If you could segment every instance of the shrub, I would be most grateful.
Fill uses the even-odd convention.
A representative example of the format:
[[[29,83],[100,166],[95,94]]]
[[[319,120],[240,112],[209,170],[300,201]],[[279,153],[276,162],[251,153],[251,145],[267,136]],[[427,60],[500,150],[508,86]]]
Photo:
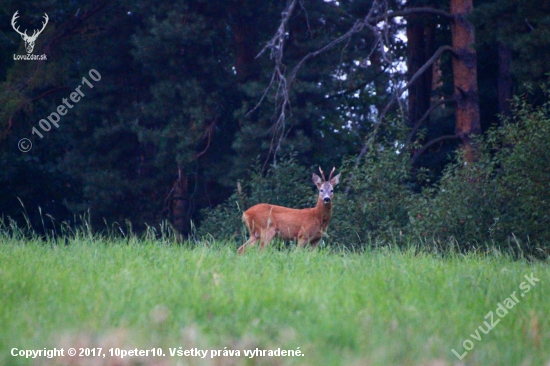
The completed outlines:
[[[418,187],[412,179],[409,161],[410,157],[401,147],[403,132],[395,123],[390,126],[360,161],[356,162],[355,157],[347,159],[338,171],[342,173],[341,183],[336,190],[333,215],[325,243],[348,248],[360,248],[375,242],[409,243],[420,238],[422,242],[434,242],[445,248],[457,245],[464,250],[495,245],[530,254],[540,253],[539,249],[550,255],[550,102],[533,107],[525,99],[515,98],[512,118],[502,120],[501,126],[495,127],[475,141],[476,162],[467,164],[460,152],[447,166],[437,183],[429,185],[425,182],[419,192],[411,187]],[[291,157],[272,165],[265,175],[257,164],[247,180],[243,180],[227,202],[213,209],[203,211],[205,217],[198,233],[212,235],[216,238],[247,238],[241,220],[242,211],[255,204],[265,202],[296,208],[312,207],[315,203],[316,192],[311,182],[311,170],[301,166]],[[549,98],[548,89],[543,88]]]
[[[409,178],[408,157],[403,154],[396,153],[395,142],[376,145],[377,149],[368,152],[358,165],[351,158],[337,171],[342,173],[342,180],[336,189],[333,214],[325,242],[331,245],[358,248],[370,242],[370,237],[375,236],[387,238],[406,224],[408,219],[405,202],[410,199],[411,192],[403,186]],[[265,175],[261,173],[259,164],[254,168],[249,179],[239,182],[240,186],[225,203],[213,209],[203,211],[204,219],[199,229],[199,235],[211,235],[217,239],[237,238],[246,241],[246,230],[241,221],[242,212],[255,204],[265,202],[295,208],[314,207],[317,197],[317,190],[311,181],[311,175],[317,168],[309,169],[299,165],[292,156],[271,166]]]
[[[377,149],[370,149],[357,165],[354,159],[347,160],[342,168],[343,181],[336,195],[333,216],[329,231],[330,237],[340,246],[358,248],[370,243],[372,238],[376,238],[384,240],[395,239],[406,224],[408,219],[407,204],[411,199],[412,193],[409,187],[410,177],[409,156],[396,148],[395,142],[387,141],[376,145]]]
[[[439,183],[434,187],[428,187],[416,198],[415,203],[410,209],[410,221],[409,230],[418,235],[444,240],[453,238],[465,248],[489,242],[500,246],[513,244],[514,248],[532,253],[543,246],[548,250],[550,238],[550,105],[548,101],[539,107],[532,106],[525,99],[515,98],[512,117],[503,119],[501,126],[493,128],[477,141],[478,160],[472,164],[466,164],[463,157],[459,155],[456,161],[447,167]],[[543,87],[548,98],[548,90]]]
[[[478,144],[477,149],[480,160],[473,164],[466,164],[463,155],[459,155],[456,161],[446,167],[440,180],[435,186],[425,187],[420,194],[416,195],[409,208],[409,222],[407,233],[418,237],[434,239],[441,242],[459,242],[462,247],[467,248],[490,241],[492,232],[491,228],[497,218],[501,201],[495,186],[493,170],[495,163],[487,154],[481,152],[484,148],[482,144]]]

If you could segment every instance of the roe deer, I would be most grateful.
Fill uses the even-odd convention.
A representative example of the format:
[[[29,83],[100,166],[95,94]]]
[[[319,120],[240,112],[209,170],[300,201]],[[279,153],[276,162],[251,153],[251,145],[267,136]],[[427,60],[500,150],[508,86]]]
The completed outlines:
[[[309,243],[314,249],[325,233],[331,217],[332,210],[333,188],[339,183],[340,173],[332,178],[335,168],[330,172],[329,180],[325,180],[324,172],[319,168],[323,180],[317,174],[312,175],[313,182],[319,190],[319,194],[316,206],[312,208],[300,209],[295,209],[263,203],[255,205],[243,213],[242,219],[250,234],[250,238],[238,249],[238,254],[243,254],[247,245],[254,246],[260,239],[260,249],[265,248],[275,236],[284,240],[297,240],[297,247],[303,247]]]

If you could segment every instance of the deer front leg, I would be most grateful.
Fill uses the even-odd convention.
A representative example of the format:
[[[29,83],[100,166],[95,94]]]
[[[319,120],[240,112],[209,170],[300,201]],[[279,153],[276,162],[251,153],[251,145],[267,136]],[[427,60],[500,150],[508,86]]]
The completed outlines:
[[[308,243],[310,240],[309,241],[309,236],[304,228],[302,228],[299,233],[297,239],[297,245],[296,249],[305,247]]]
[[[311,241],[310,240],[310,244],[313,250],[314,249],[315,249],[319,243],[321,239],[322,238],[317,238],[319,239],[315,239]]]
[[[277,231],[275,227],[272,227],[264,229],[261,235],[262,239],[260,243],[260,250],[263,250],[271,241],[276,235]]]

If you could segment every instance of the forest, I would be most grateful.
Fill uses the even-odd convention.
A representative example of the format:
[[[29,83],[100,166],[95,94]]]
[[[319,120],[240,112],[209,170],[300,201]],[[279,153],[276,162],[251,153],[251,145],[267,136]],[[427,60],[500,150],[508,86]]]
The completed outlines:
[[[550,291],[550,197],[550,2],[533,0],[182,0],[176,1],[0,0],[0,351],[0,364],[20,366],[299,365],[550,365]]]
[[[335,194],[334,214],[325,244],[353,248],[419,240],[432,245],[466,249],[495,246],[536,256],[550,254],[550,102],[548,78],[550,70],[550,3],[532,0],[354,0],[288,0],[102,1],[58,0],[27,2],[4,0],[0,9],[0,214],[3,227],[26,227],[48,235],[86,223],[97,231],[140,233],[167,225],[184,239],[208,236],[240,242],[244,237],[241,213],[259,201],[299,208],[315,205],[315,194],[310,174],[335,167],[343,176]]]

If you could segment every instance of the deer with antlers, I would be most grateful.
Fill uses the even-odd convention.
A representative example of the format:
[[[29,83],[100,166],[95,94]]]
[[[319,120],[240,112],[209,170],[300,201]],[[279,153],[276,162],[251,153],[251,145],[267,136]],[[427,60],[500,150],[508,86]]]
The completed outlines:
[[[332,213],[333,188],[339,183],[340,173],[332,178],[335,168],[330,172],[329,179],[326,181],[323,171],[319,168],[322,178],[315,174],[311,175],[313,182],[319,190],[319,194],[316,206],[312,208],[300,209],[295,209],[263,203],[255,205],[244,212],[242,219],[250,234],[250,238],[238,249],[238,254],[243,254],[247,246],[254,246],[259,239],[261,249],[265,248],[273,238],[277,237],[286,240],[296,240],[298,249],[309,243],[314,249],[326,232]]]
[[[26,30],[23,32],[19,31],[19,27],[15,25],[18,17],[18,11],[16,11],[12,18],[11,24],[13,28],[16,32],[20,34],[25,43],[25,47],[28,54],[32,53],[37,38],[42,32],[45,28],[47,24],[49,19],[45,12],[44,16],[45,21],[42,24],[42,29],[38,30],[34,30],[32,35],[30,36],[27,35]]]

